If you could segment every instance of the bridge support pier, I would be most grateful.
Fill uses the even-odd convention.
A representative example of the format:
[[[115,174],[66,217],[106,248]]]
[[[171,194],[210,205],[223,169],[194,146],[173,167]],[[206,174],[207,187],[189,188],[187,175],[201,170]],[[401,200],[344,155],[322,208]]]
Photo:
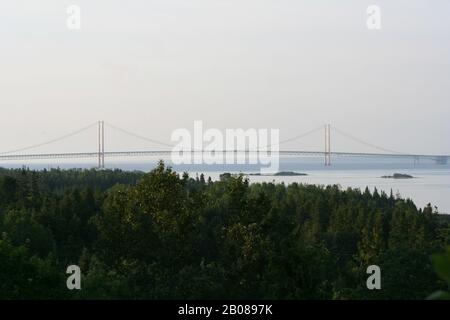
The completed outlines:
[[[105,141],[104,137],[105,133],[104,126],[104,121],[99,121],[98,124],[98,169],[102,169],[105,167],[104,156],[104,145]]]
[[[324,152],[325,160],[325,166],[331,166],[331,126],[332,125],[328,124],[326,125],[325,126],[325,154]]]

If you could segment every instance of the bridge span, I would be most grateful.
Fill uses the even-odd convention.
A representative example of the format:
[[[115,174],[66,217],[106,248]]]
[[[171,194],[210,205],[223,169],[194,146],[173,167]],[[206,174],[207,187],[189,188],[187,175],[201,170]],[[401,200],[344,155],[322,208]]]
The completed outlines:
[[[99,153],[95,152],[62,153],[22,154],[0,155],[0,161],[33,160],[68,159],[95,159],[100,157],[111,158],[136,157],[154,157],[169,158],[173,152],[166,150],[143,150],[139,151],[107,151]],[[449,155],[404,154],[374,153],[342,152],[309,151],[297,150],[283,150],[276,152],[272,152],[274,156],[277,154],[281,157],[324,157],[328,154],[332,157],[345,157],[399,159],[405,159],[414,161],[427,160],[435,161],[438,164],[448,164],[450,157]],[[250,156],[254,156],[263,153],[268,155],[272,155],[270,151],[246,150],[221,150],[211,151],[190,150],[179,153],[202,154],[207,156],[213,154],[230,154]]]
[[[103,169],[105,165],[104,158],[137,157],[154,157],[167,158],[171,156],[173,145],[142,136],[102,121],[98,121],[76,131],[58,138],[42,143],[18,149],[0,153],[0,163],[7,161],[34,160],[69,159],[89,159],[94,158],[98,159],[98,167]],[[280,145],[289,142],[296,141],[311,134],[325,129],[325,146],[323,151],[291,150],[287,150],[276,151],[276,154],[281,157],[324,157],[326,166],[331,165],[331,159],[338,157],[352,157],[380,159],[410,159],[415,162],[422,160],[430,160],[442,165],[449,163],[450,155],[443,154],[439,155],[404,153],[387,149],[371,144],[327,124],[316,128],[300,135],[278,142],[278,150]],[[97,128],[97,133],[95,138],[98,143],[98,150],[91,152],[66,152],[44,153],[30,153],[30,150],[34,149],[67,139],[91,128]],[[105,151],[105,125],[109,128],[120,132],[127,135],[147,142],[159,146],[153,150],[123,151]],[[344,152],[332,151],[331,146],[331,129],[339,134],[358,143],[379,151],[378,153],[356,152]],[[212,154],[211,151],[193,150],[183,151],[183,153],[214,155],[218,153],[226,154],[233,153],[240,156],[257,156],[260,152],[264,155],[271,156],[271,151],[261,150],[217,150]],[[159,149],[157,148],[164,148],[167,150]]]

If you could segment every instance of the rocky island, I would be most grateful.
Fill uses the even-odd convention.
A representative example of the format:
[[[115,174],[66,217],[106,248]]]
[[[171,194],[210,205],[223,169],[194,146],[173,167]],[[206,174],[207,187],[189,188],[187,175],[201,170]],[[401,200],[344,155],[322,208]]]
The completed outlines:
[[[303,173],[294,172],[290,171],[282,171],[273,174],[269,174],[253,173],[248,174],[248,175],[253,176],[307,176],[307,174]]]
[[[415,177],[412,176],[407,174],[395,173],[394,174],[389,176],[390,175],[383,176],[380,178],[384,178],[399,179],[410,179]]]

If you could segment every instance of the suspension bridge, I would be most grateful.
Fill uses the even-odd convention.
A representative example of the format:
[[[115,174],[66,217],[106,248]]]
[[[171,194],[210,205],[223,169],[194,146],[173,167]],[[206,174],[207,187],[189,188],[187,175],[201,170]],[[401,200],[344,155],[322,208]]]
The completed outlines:
[[[105,158],[157,156],[157,157],[166,158],[171,156],[174,145],[142,136],[103,121],[99,121],[73,132],[57,138],[37,144],[16,149],[4,152],[0,152],[0,162],[22,160],[40,160],[63,159],[96,159],[98,168],[105,168]],[[323,157],[325,166],[331,166],[333,157],[385,158],[386,159],[410,159],[416,163],[422,160],[430,160],[443,165],[449,163],[450,155],[440,155],[404,153],[383,148],[373,144],[364,141],[332,126],[329,123],[304,133],[277,143],[280,145],[298,140],[319,131],[324,131],[324,137],[322,150],[283,150],[275,151],[282,157],[302,157],[306,156]],[[43,153],[29,152],[31,150],[65,140],[97,126],[96,142],[98,149],[94,151],[85,152]],[[158,146],[171,149],[136,150],[134,151],[114,151],[105,149],[105,140],[106,132],[105,128],[111,129]],[[331,142],[331,136],[332,132],[378,151],[373,153],[361,152],[352,152],[332,151]],[[266,150],[213,150],[212,152],[217,153],[252,154],[262,152],[271,152]],[[211,153],[211,151],[197,150],[183,150],[183,152],[195,154],[202,153]]]

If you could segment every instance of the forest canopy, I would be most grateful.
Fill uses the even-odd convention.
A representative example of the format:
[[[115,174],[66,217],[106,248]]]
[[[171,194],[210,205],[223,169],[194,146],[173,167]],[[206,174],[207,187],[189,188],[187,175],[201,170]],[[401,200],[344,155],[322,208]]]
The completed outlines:
[[[224,175],[220,181],[211,181],[202,175],[194,179],[185,174],[179,174],[161,163],[149,173],[114,170],[0,170],[0,299],[118,299],[424,299],[437,290],[446,289],[446,284],[433,270],[432,254],[443,251],[450,241],[449,220],[429,206],[419,210],[412,201],[374,190],[342,189],[338,186],[318,186],[297,184],[251,183],[243,176]],[[66,267],[73,264],[78,265],[82,273],[82,290],[68,290],[66,286]],[[379,265],[382,273],[382,290],[367,290],[367,266]]]

